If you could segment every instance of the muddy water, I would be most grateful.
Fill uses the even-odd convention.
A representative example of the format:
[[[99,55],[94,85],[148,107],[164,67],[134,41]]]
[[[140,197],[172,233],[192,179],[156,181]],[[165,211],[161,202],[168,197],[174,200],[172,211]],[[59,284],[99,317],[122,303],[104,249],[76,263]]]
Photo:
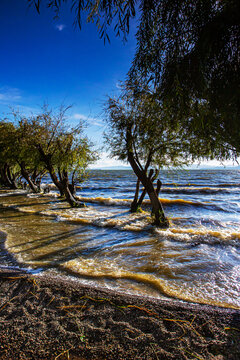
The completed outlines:
[[[166,184],[161,195],[166,212],[172,222],[169,230],[160,230],[152,227],[149,223],[149,214],[146,201],[145,212],[132,215],[127,211],[134,187],[134,179],[128,171],[107,173],[95,172],[95,177],[91,178],[79,194],[86,203],[86,207],[82,209],[71,209],[53,193],[48,196],[27,195],[22,192],[0,192],[1,266],[23,267],[29,271],[44,271],[75,276],[82,282],[95,284],[127,292],[157,297],[172,298],[215,305],[240,308],[240,239],[239,172],[216,178],[216,173],[191,174],[192,181],[186,181],[186,174],[176,182]],[[210,180],[214,176],[216,182]]]

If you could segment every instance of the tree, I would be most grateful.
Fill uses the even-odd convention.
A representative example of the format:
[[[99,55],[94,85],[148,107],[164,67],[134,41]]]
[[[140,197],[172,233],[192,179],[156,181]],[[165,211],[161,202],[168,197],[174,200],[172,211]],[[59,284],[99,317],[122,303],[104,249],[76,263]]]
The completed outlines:
[[[158,180],[156,190],[153,184],[159,173],[159,168],[169,165],[176,166],[185,162],[185,151],[186,141],[178,135],[177,126],[172,127],[169,115],[153,95],[147,91],[136,98],[131,92],[123,95],[117,100],[109,98],[106,107],[107,120],[109,131],[105,134],[106,142],[111,151],[112,156],[122,160],[127,160],[130,164],[137,177],[137,182],[135,196],[131,206],[131,211],[136,211],[141,204],[146,193],[147,192],[151,202],[153,216],[155,225],[163,227],[168,227],[169,223],[166,217],[158,196],[161,186],[160,180]],[[139,199],[139,189],[140,181],[144,188],[143,192]]]
[[[40,161],[47,169],[53,182],[59,190],[61,195],[65,197],[69,204],[73,207],[85,206],[75,198],[75,182],[79,179],[84,177],[86,167],[92,162],[96,160],[97,156],[96,152],[92,150],[92,145],[86,136],[83,136],[83,125],[81,122],[78,126],[71,128],[67,123],[66,113],[68,108],[60,107],[59,111],[55,113],[45,105],[42,113],[29,119],[23,119],[23,125],[28,134],[28,141],[29,147],[33,147],[38,153]],[[69,179],[71,174],[71,180]]]
[[[163,0],[159,1],[142,2],[140,26],[137,35],[137,49],[133,63],[129,73],[129,83],[136,84],[151,83],[158,93],[159,98],[164,99],[170,109],[179,119],[188,117],[192,112],[192,107],[198,106],[199,102],[207,104],[208,112],[204,108],[204,122],[198,122],[198,131],[204,131],[211,127],[213,133],[223,142],[227,143],[239,152],[240,134],[240,104],[239,100],[240,92],[240,3],[236,0],[204,0],[176,1]]]
[[[46,174],[47,170],[45,165],[40,161],[40,157],[38,152],[36,148],[29,142],[29,128],[27,125],[27,120],[25,117],[21,117],[19,113],[13,112],[14,119],[16,124],[16,138],[14,146],[14,155],[17,162],[20,168],[22,177],[26,180],[31,190],[35,193],[40,192],[41,181],[43,176]]]
[[[14,156],[14,149],[13,144],[15,144],[16,135],[16,131],[15,127],[13,123],[3,119],[0,123],[0,183],[3,185],[12,189],[17,189],[17,180],[20,174],[19,168]]]
[[[206,131],[201,133],[196,131],[195,123],[201,121],[196,117],[200,114],[204,114],[205,104],[199,104],[198,109],[192,109],[191,116],[187,117],[184,122],[176,120],[175,116],[169,110],[162,101],[159,101],[157,94],[145,87],[145,90],[137,94],[130,89],[126,89],[118,99],[109,98],[106,107],[108,130],[105,135],[107,146],[109,147],[112,156],[122,160],[128,161],[137,177],[137,182],[135,195],[130,209],[135,212],[140,205],[147,192],[151,202],[154,224],[161,227],[167,227],[169,224],[164,212],[158,196],[161,186],[160,180],[157,181],[157,186],[155,189],[153,183],[157,178],[160,169],[167,166],[181,166],[197,160],[200,161],[204,159],[213,159],[217,158],[221,160],[233,157],[232,148],[226,146],[211,136],[211,131],[207,136]],[[144,186],[144,190],[139,198],[139,187],[140,183]]]
[[[7,120],[1,122],[0,127],[1,133],[0,137],[1,169],[1,181],[4,185],[14,189],[18,187],[17,181],[21,177],[25,179],[29,185],[30,189],[34,192],[39,192],[40,190],[41,177],[46,173],[46,170],[39,161],[39,157],[37,152],[34,148],[29,146],[28,139],[28,134],[24,125],[24,120],[19,120],[19,115],[17,112],[13,112],[14,122]]]
[[[88,21],[96,23],[100,36],[108,39],[108,29],[113,23],[116,35],[123,35],[124,40],[129,32],[130,20],[136,16],[137,10],[140,17],[137,35],[137,47],[132,66],[129,72],[129,84],[137,90],[144,84],[151,84],[157,91],[159,99],[163,99],[171,110],[179,119],[190,116],[194,102],[204,101],[208,103],[209,113],[208,117],[205,110],[204,122],[198,123],[198,131],[207,131],[211,127],[220,140],[239,151],[240,135],[240,101],[240,4],[239,0],[184,0],[180,1],[162,0],[49,0],[28,0],[40,13],[40,6],[43,2],[57,14],[63,3],[70,3],[75,16],[75,22],[81,29],[82,19],[82,14],[85,13]],[[213,115],[215,120],[212,122]]]

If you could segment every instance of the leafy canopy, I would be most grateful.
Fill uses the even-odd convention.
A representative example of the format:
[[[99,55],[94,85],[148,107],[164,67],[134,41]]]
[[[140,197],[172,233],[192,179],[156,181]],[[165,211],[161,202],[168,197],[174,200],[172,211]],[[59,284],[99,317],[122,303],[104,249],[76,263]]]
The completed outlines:
[[[193,115],[193,109],[204,103],[204,121],[197,124],[200,130],[211,127],[213,132],[219,134],[219,141],[227,142],[239,152],[240,133],[240,2],[236,0],[184,0],[180,1],[160,0],[160,1],[141,2],[141,16],[139,29],[137,35],[137,48],[133,63],[129,73],[129,83],[133,86],[141,88],[145,84],[151,84],[158,94],[159,98],[163,99],[173,114],[180,119]]]
[[[134,59],[128,75],[128,83],[138,94],[146,85],[152,87],[159,99],[165,103],[177,122],[195,115],[199,123],[195,123],[196,131],[208,134],[210,129],[222,146],[227,145],[239,152],[240,142],[240,6],[239,0],[184,0],[178,1],[162,0],[38,0],[28,0],[30,4],[34,4],[39,12],[41,3],[45,3],[49,8],[54,9],[57,15],[63,3],[70,3],[75,14],[75,23],[81,27],[83,13],[87,13],[87,20],[96,23],[101,37],[108,39],[107,30],[114,23],[116,35],[122,34],[125,39],[129,31],[130,21],[138,12],[140,16],[139,25],[137,33],[137,47]],[[200,104],[201,111],[196,111]]]
[[[74,175],[81,178],[88,165],[97,159],[97,153],[92,149],[93,145],[83,133],[84,127],[83,121],[74,127],[69,126],[67,119],[67,111],[69,108],[60,107],[58,111],[54,113],[52,109],[50,109],[44,105],[42,113],[29,119],[23,120],[26,132],[28,133],[28,144],[39,151],[40,155],[44,155],[44,159],[48,158],[57,171],[64,171],[69,172],[74,171]]]
[[[214,134],[211,127],[201,132],[198,128],[198,123],[204,119],[205,113],[208,115],[208,108],[205,103],[198,103],[198,106],[192,107],[189,116],[176,122],[176,117],[163,102],[159,100],[158,95],[145,87],[145,91],[137,94],[128,89],[117,99],[109,98],[106,104],[106,118],[108,129],[105,134],[106,144],[111,151],[111,155],[121,160],[127,160],[129,151],[132,152],[140,168],[144,169],[144,164],[150,161],[152,167],[178,166],[205,159],[215,159],[224,160],[234,157],[234,149],[226,143],[220,142],[218,138],[219,134]]]
[[[143,168],[143,164],[150,160],[152,166],[157,166],[180,165],[180,163],[185,162],[185,155],[184,151],[185,141],[179,134],[177,126],[172,124],[168,113],[154,96],[150,93],[146,92],[137,98],[128,93],[117,99],[109,98],[106,106],[107,122],[109,129],[105,134],[106,144],[110,148],[112,156],[122,160],[127,160],[128,151],[132,151],[139,165]],[[131,141],[127,136],[127,132],[131,134]]]

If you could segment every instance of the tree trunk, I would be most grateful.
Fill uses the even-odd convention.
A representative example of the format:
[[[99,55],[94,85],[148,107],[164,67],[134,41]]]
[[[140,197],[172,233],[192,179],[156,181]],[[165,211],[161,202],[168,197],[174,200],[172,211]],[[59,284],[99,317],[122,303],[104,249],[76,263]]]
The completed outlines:
[[[144,188],[140,197],[138,201],[137,206],[138,208],[142,206],[142,204],[147,192],[145,188]],[[155,179],[157,175],[157,172],[153,177],[154,171],[153,169],[150,169],[148,176],[149,179],[153,182]],[[149,163],[148,166],[146,166],[144,170],[145,172],[146,175],[147,173],[147,167],[148,169]]]
[[[11,185],[10,181],[7,176],[5,164],[3,168],[1,168],[1,184],[7,187],[11,187]]]
[[[3,175],[3,180],[6,186],[12,189],[18,189],[15,177],[11,173],[10,168],[8,164],[4,164],[2,175]]]
[[[39,187],[35,184],[34,183],[31,178],[27,170],[26,169],[24,162],[23,161],[20,165],[21,170],[21,174],[25,179],[29,185],[30,189],[35,193],[38,193],[39,191]]]
[[[37,148],[39,152],[41,159],[44,163],[48,171],[51,178],[51,179],[59,191],[61,196],[64,196],[64,192],[62,183],[59,181],[51,161],[51,156],[50,156],[46,154],[41,146],[42,145],[38,145]]]
[[[85,206],[84,203],[80,202],[76,199],[74,197],[69,187],[69,185],[68,176],[61,174],[61,181],[58,180],[57,175],[54,170],[54,169],[51,164],[47,164],[47,168],[49,172],[51,178],[53,182],[59,190],[62,197],[63,196],[64,196],[71,207],[83,207]]]
[[[69,185],[69,189],[73,197],[77,196],[76,195],[76,188],[75,184],[71,183]]]
[[[158,197],[159,195],[159,193],[161,189],[162,183],[158,178],[157,182],[157,186],[156,191]]]
[[[58,178],[54,169],[49,160],[47,159],[45,163],[46,163],[46,166],[52,180],[55,185],[58,189],[60,193],[61,197],[62,196],[66,195],[64,193],[64,188],[62,182],[58,180]]]
[[[67,201],[70,205],[72,207],[84,207],[85,205],[84,203],[80,202],[76,199],[74,197],[69,187],[68,172],[64,170],[62,172],[59,168],[58,171],[58,177],[57,175],[51,161],[51,156],[45,154],[43,149],[42,148],[39,144],[38,149],[40,154],[43,162],[44,162],[48,171],[53,182],[60,192],[60,195],[65,197]],[[59,180],[58,178],[59,175]]]
[[[138,206],[138,208],[142,206],[143,201],[147,192],[145,188],[144,188],[140,197],[138,201],[137,208]]]
[[[142,204],[147,192],[145,186],[144,188],[139,199],[138,200],[139,188],[140,181],[139,178],[137,182],[138,188],[137,190],[137,185],[134,199],[131,205],[131,212],[136,212],[142,205]],[[155,180],[159,173],[158,171],[155,171],[155,175],[153,169],[150,169],[149,173],[147,178],[153,183],[154,179]],[[156,191],[157,197],[158,197],[161,187],[162,184],[160,180],[158,178],[157,182],[157,186]],[[146,175],[145,168],[144,170],[144,174]]]
[[[132,200],[130,211],[133,213],[137,211],[138,207],[138,199],[139,193],[140,181],[138,178],[137,180],[135,192],[135,195],[133,201]]]
[[[41,183],[43,174],[40,173],[42,172],[38,172],[37,169],[34,169],[34,170],[31,176],[31,179],[34,185],[36,185],[38,188],[38,192],[40,192],[41,188]]]
[[[132,151],[128,151],[128,160],[134,172],[138,178],[141,182],[149,196],[151,202],[152,210],[152,214],[154,218],[154,225],[164,228],[169,227],[169,222],[164,213],[164,211],[161,203],[154,188],[151,178],[148,177],[145,171],[140,169],[134,158]]]
[[[63,171],[63,172],[61,175],[64,194],[67,201],[70,205],[72,207],[84,207],[85,205],[85,204],[77,200],[74,196],[73,192],[71,192],[75,189],[72,186],[72,184],[69,184],[68,174],[67,171]]]
[[[67,202],[69,203],[71,207],[84,207],[85,205],[84,203],[77,200],[72,194],[70,190],[68,185],[67,184],[65,188],[64,186],[64,194]]]

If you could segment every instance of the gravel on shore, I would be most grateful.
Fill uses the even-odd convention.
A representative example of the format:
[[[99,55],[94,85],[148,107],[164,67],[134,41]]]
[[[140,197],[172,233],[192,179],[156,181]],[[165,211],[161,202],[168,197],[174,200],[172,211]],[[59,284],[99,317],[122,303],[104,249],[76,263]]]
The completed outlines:
[[[161,359],[240,360],[240,310],[228,309],[204,305],[186,303],[174,300],[166,301],[146,297],[126,295],[114,291],[82,285],[77,281],[43,275],[30,275],[16,271],[0,270],[0,359],[9,360],[79,359],[108,360],[140,360]]]

